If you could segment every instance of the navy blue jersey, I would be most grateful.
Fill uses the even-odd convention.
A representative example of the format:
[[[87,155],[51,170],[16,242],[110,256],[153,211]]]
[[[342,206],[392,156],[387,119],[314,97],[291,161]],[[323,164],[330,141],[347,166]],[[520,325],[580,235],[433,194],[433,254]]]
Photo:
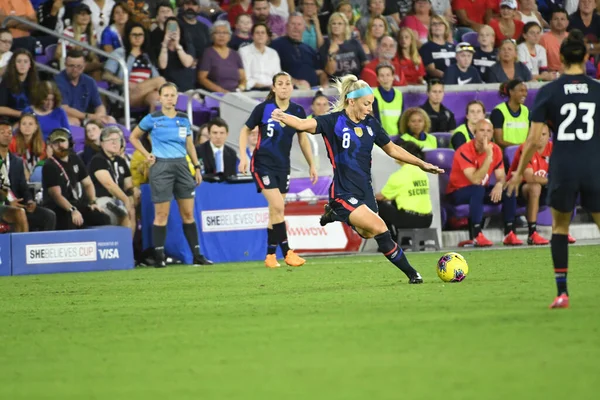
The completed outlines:
[[[268,100],[256,106],[245,124],[251,131],[254,127],[259,126],[260,134],[252,159],[252,170],[257,167],[283,171],[290,171],[290,155],[293,138],[296,130],[288,126],[283,126],[279,123],[272,120],[271,117],[272,112],[278,107],[274,100]],[[284,112],[302,119],[307,118],[304,109],[296,103],[290,102],[289,107]]]
[[[371,169],[373,144],[383,147],[390,142],[390,138],[376,119],[370,115],[359,123],[353,123],[344,111],[314,117],[317,123],[316,133],[323,135],[329,158],[333,167],[334,173],[333,182],[330,189],[330,195],[331,199],[344,195],[352,195],[362,200],[374,195],[371,185]]]
[[[564,75],[540,88],[530,115],[531,122],[547,123],[553,132],[553,140],[554,144],[550,164],[550,180],[554,176],[559,176],[562,180],[571,179],[586,179],[600,180],[600,160],[600,108],[600,83],[584,75]]]
[[[468,67],[466,72],[461,71],[457,64],[453,64],[447,68],[444,74],[443,83],[446,85],[456,85],[471,84],[482,83],[481,77],[479,73],[475,67],[471,66]]]

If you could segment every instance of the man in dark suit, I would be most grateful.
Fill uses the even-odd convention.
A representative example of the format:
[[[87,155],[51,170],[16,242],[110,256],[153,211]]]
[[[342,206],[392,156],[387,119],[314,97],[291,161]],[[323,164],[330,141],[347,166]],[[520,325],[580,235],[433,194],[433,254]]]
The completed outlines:
[[[223,119],[216,117],[208,123],[209,139],[210,140],[196,147],[198,158],[202,160],[204,167],[204,174],[219,175],[227,177],[237,174],[237,157],[236,152],[225,144],[228,134],[228,125]]]
[[[54,212],[46,208],[37,206],[29,187],[25,176],[24,169],[23,159],[10,153],[8,148],[12,138],[12,133],[10,124],[0,121],[0,155],[2,162],[0,169],[0,176],[3,186],[2,190],[6,191],[6,205],[25,210],[26,217],[29,227],[29,231],[44,230],[42,231],[55,229],[56,217]],[[16,224],[17,221],[7,221]]]

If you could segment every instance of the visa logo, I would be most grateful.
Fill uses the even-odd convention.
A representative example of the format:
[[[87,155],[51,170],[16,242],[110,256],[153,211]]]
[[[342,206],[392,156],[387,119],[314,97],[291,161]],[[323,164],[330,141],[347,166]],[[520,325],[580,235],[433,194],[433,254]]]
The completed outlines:
[[[118,259],[119,257],[119,253],[118,249],[99,249],[100,258],[103,259]]]

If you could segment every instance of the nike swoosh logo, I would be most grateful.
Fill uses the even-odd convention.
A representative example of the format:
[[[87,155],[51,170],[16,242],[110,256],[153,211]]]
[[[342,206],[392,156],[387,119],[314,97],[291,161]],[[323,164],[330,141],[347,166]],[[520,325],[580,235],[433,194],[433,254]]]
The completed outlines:
[[[464,80],[464,81],[459,78],[458,79],[458,85],[461,85],[469,83],[472,79],[473,78],[470,78],[466,80]]]

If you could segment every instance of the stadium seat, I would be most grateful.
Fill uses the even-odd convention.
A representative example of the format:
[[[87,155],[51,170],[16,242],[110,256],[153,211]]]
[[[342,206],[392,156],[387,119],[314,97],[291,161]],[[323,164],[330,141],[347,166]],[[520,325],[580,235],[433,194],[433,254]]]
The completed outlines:
[[[445,170],[447,175],[449,175],[452,165],[454,154],[454,150],[445,148],[430,150],[425,152],[425,161],[435,165]]]
[[[75,126],[69,126],[69,128],[74,144],[74,151],[77,152],[83,150],[85,142],[85,130],[83,127]]]
[[[517,151],[519,147],[519,145],[512,145],[514,146],[509,146],[505,148],[504,153],[505,157],[509,164],[508,166],[509,168],[513,161]]]
[[[463,34],[461,39],[463,43],[464,42],[467,42],[474,46],[479,46],[478,39],[478,33],[476,32],[466,32],[468,33]]]
[[[48,46],[45,48],[44,54],[49,61],[53,60],[55,57],[56,50],[57,48],[57,44],[53,44]]]
[[[228,19],[228,14],[226,13],[221,13],[223,14],[219,14],[217,18],[215,19],[219,21],[221,20],[223,20],[227,21]]]
[[[198,17],[197,15],[197,20],[205,25],[209,28],[211,28],[213,24],[210,20],[200,15]]]
[[[452,135],[451,133],[445,132],[432,132],[430,134],[436,137],[437,143],[438,148],[450,148],[450,142]]]

